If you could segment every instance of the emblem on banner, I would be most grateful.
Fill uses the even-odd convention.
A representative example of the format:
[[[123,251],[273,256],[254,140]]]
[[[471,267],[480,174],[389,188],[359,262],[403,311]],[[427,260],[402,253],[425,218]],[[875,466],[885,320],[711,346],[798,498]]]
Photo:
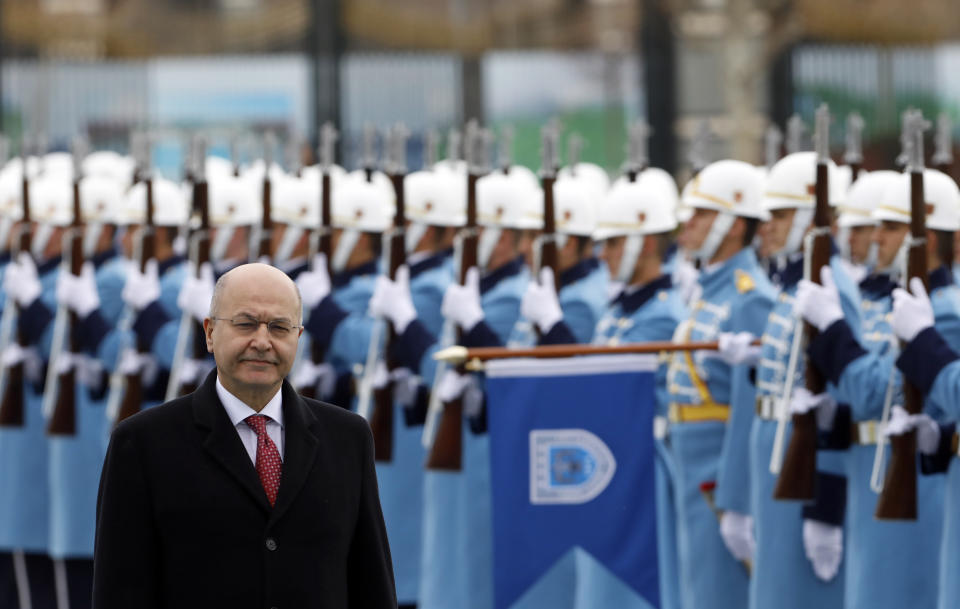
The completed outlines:
[[[589,502],[603,492],[612,479],[616,469],[616,460],[608,447],[598,436],[584,429],[555,429],[551,430],[534,430],[530,432],[530,503],[535,504],[581,504]]]

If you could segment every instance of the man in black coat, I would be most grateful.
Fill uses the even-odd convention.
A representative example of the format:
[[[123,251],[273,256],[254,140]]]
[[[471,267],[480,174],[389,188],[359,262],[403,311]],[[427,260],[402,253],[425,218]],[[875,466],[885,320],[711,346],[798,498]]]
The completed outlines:
[[[311,609],[387,609],[397,607],[391,561],[378,495],[371,433],[364,419],[343,409],[299,396],[284,379],[293,364],[302,327],[299,292],[283,272],[264,264],[248,264],[226,273],[218,282],[204,326],[208,348],[218,363],[198,391],[120,422],[112,436],[100,484],[94,568],[94,609]]]

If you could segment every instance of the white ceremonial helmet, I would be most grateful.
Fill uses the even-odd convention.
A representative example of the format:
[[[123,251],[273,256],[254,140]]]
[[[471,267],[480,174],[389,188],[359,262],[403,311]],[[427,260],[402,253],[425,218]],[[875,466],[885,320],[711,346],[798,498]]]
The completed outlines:
[[[6,165],[0,172],[0,249],[6,249],[14,223],[22,219],[22,184],[18,171],[10,171]]]
[[[316,181],[319,185],[322,178],[323,169],[318,165],[310,165],[302,168],[300,174],[303,179]],[[331,176],[331,181],[343,179],[347,174],[346,170],[341,166],[333,164],[328,169]]]
[[[543,226],[542,192],[535,180],[531,181],[530,174],[512,167],[509,173],[498,171],[479,178],[477,182],[477,223],[485,228],[478,241],[478,265],[485,269],[504,229],[533,230],[540,230]]]
[[[880,203],[886,190],[891,187],[900,174],[890,170],[880,170],[869,173],[862,172],[859,178],[851,186],[843,203],[838,206],[839,215],[837,221],[838,227],[845,228],[859,226],[872,226],[877,224],[878,220],[872,216],[873,211]]]
[[[933,230],[952,231],[960,230],[960,189],[951,177],[935,169],[925,169],[923,175],[924,196],[926,208],[926,227]],[[908,172],[898,175],[885,190],[878,206],[873,210],[872,217],[878,221],[891,221],[903,223],[909,223],[911,219],[911,177]]]
[[[678,227],[674,209],[676,202],[676,187],[656,180],[642,181],[638,179],[632,183],[627,180],[618,180],[613,186],[599,209],[594,239],[599,241],[619,236],[626,236],[626,240],[619,266],[615,271],[617,280],[624,282],[629,281],[642,249],[645,235],[667,233]]]
[[[330,262],[333,269],[337,273],[343,270],[362,233],[383,233],[391,227],[395,210],[395,195],[389,178],[381,172],[374,172],[370,181],[366,180],[366,173],[362,170],[352,172],[338,182],[332,193],[332,201],[331,220],[333,227],[343,229]]]
[[[211,247],[211,256],[213,260],[222,260],[237,228],[259,226],[263,217],[263,211],[261,195],[262,185],[256,184],[253,180],[230,176],[208,177],[208,205],[210,225],[217,228]]]
[[[41,259],[55,228],[69,226],[73,220],[73,194],[72,181],[62,176],[55,174],[43,176],[30,182],[29,189],[31,221],[36,224],[37,228],[32,240],[32,252],[35,258]]]
[[[131,157],[127,157],[112,151],[95,151],[86,156],[80,164],[85,177],[108,178],[114,180],[124,191],[131,186],[135,169],[135,163]]]
[[[816,203],[815,196],[816,190],[817,156],[815,152],[797,152],[785,156],[770,168],[764,184],[763,207],[768,211],[779,209],[797,209],[784,247],[777,254],[790,254],[800,250],[804,236],[813,221]],[[834,207],[845,198],[846,186],[838,174],[836,165],[830,160],[828,168],[829,202]]]
[[[153,225],[160,226],[181,227],[186,225],[189,219],[189,204],[178,184],[164,178],[154,178],[151,185],[153,202]],[[127,193],[121,210],[117,216],[117,223],[122,225],[143,224],[146,220],[147,187],[145,182],[140,182],[130,189]]]
[[[224,178],[233,177],[233,173],[234,169],[233,164],[230,160],[219,156],[209,155],[204,159],[204,167],[205,177],[208,182]]]
[[[554,184],[554,209],[556,231],[561,237],[569,235],[591,237],[596,227],[597,219],[596,209],[602,203],[602,199],[592,185],[588,184],[581,178],[575,178],[568,175],[567,177],[559,177]],[[539,208],[543,208],[542,202],[544,194],[541,188],[539,192],[540,199]],[[566,239],[561,239],[557,246],[563,247]]]
[[[284,261],[290,258],[297,244],[308,229],[319,226],[320,216],[320,182],[302,177],[286,176],[273,183],[272,220],[286,225],[282,240],[278,247],[275,257],[279,261]]]
[[[745,162],[734,160],[721,160],[709,164],[700,171],[685,188],[682,202],[687,208],[714,210],[718,212],[704,241],[694,255],[703,260],[712,258],[723,239],[729,231],[737,217],[765,220],[769,217],[761,206],[761,194],[762,182],[754,166]]]
[[[82,219],[85,225],[83,247],[87,256],[92,255],[105,225],[117,223],[124,205],[124,189],[114,175],[98,174],[100,175],[86,175],[80,180],[79,189]]]
[[[412,252],[419,243],[429,226],[456,227],[464,226],[466,219],[466,176],[452,172],[431,170],[416,171],[408,175],[404,182],[405,212],[409,223],[405,236],[407,253]]]
[[[606,171],[598,165],[590,163],[580,162],[573,166],[565,166],[558,172],[557,179],[558,184],[561,180],[571,179],[583,183],[590,196],[595,197],[594,203],[598,203],[610,188],[610,180]]]
[[[41,166],[43,175],[52,178],[68,181],[72,181],[74,176],[74,162],[73,155],[67,152],[54,152],[46,154],[42,157]]]

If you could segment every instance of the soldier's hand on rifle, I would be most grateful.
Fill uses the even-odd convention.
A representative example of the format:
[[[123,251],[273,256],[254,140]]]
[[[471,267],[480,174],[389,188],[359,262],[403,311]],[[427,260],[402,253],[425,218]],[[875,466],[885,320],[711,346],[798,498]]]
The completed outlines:
[[[899,436],[911,431],[916,431],[916,441],[917,451],[926,455],[933,455],[938,451],[941,435],[940,427],[929,415],[922,413],[911,415],[900,405],[893,405],[890,419],[883,431],[884,436]]]
[[[417,317],[413,303],[409,283],[409,269],[405,264],[398,268],[395,282],[385,275],[379,275],[376,280],[374,290],[369,303],[369,311],[372,316],[388,319],[392,324],[397,334],[402,334],[410,323]]]
[[[314,256],[311,270],[301,273],[298,277],[296,283],[301,295],[305,310],[313,309],[331,292],[331,281],[328,273],[326,257],[322,252]]]
[[[442,302],[441,311],[444,317],[457,323],[464,332],[468,332],[484,319],[484,313],[481,306],[479,287],[479,272],[477,268],[473,267],[467,271],[465,285],[451,284],[447,289]]]
[[[187,312],[200,322],[209,314],[209,310],[215,286],[213,269],[211,264],[207,262],[200,266],[199,278],[192,272],[188,272],[180,291],[177,302],[178,306],[182,311]]]
[[[466,389],[474,382],[472,375],[468,374],[461,374],[454,370],[446,370],[441,378],[437,388],[439,398],[441,402],[451,402],[461,397]]]
[[[752,365],[759,360],[762,347],[752,344],[756,337],[749,332],[744,332],[735,333],[723,332],[718,335],[718,352],[719,356],[723,361],[732,366],[744,364]]]
[[[914,277],[909,283],[910,290],[912,294],[901,288],[893,290],[892,327],[897,337],[907,342],[912,341],[921,331],[934,326],[934,312],[922,280],[918,277]]]
[[[146,265],[145,271],[141,272],[136,264],[129,265],[122,294],[122,298],[125,304],[137,311],[144,309],[160,297],[160,285],[158,275],[158,268],[156,260],[149,260]]]
[[[753,530],[753,520],[752,516],[732,511],[725,511],[722,515],[720,521],[720,534],[727,548],[738,561],[752,561],[756,546]]]
[[[42,289],[36,266],[31,257],[23,251],[18,257],[16,261],[8,265],[4,272],[3,288],[7,295],[15,301],[20,307],[27,307],[31,304],[40,296]]]
[[[806,518],[803,523],[803,540],[806,556],[811,563],[817,577],[823,581],[831,581],[838,573],[843,553],[843,531],[842,527]]]
[[[540,272],[539,282],[533,279],[529,283],[521,303],[521,314],[530,321],[536,324],[542,333],[547,333],[558,322],[562,319],[563,315],[555,287],[553,270],[548,267],[543,267]]]
[[[824,266],[821,270],[821,285],[805,279],[799,282],[798,289],[793,308],[794,315],[801,317],[819,330],[824,331],[835,322],[843,318],[843,313],[838,292],[829,266]]]
[[[789,407],[791,414],[805,414],[815,409],[818,428],[826,431],[832,428],[838,405],[835,399],[826,392],[814,394],[804,387],[797,387],[792,391]]]
[[[76,313],[79,318],[83,319],[100,307],[100,300],[97,288],[94,268],[92,262],[85,262],[83,266],[79,277],[69,273],[62,272],[57,276],[56,296],[58,304],[65,306],[70,310]]]

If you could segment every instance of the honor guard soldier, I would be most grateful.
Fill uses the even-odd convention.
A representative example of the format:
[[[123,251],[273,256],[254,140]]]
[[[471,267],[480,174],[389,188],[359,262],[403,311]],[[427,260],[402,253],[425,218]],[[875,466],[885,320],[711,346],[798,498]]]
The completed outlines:
[[[771,215],[768,239],[774,254],[785,262],[779,273],[779,293],[762,332],[762,344],[756,364],[756,402],[742,440],[748,442],[750,452],[741,463],[730,462],[729,477],[739,477],[738,467],[742,467],[750,474],[744,488],[749,491],[749,508],[754,524],[756,543],[750,602],[751,607],[766,607],[771,605],[839,607],[843,606],[843,577],[838,577],[842,555],[842,532],[846,481],[843,477],[843,458],[835,453],[820,453],[817,460],[817,499],[812,505],[774,500],[774,492],[778,477],[769,470],[779,423],[790,401],[783,397],[795,394],[804,383],[805,371],[800,358],[791,354],[801,325],[793,312],[795,295],[806,263],[804,241],[812,226],[816,204],[814,193],[817,179],[817,153],[800,152],[787,155],[770,169],[765,182],[763,206]],[[832,255],[829,262],[842,294],[843,310],[849,320],[859,320],[858,295],[855,286],[844,272],[841,257]],[[840,182],[833,178],[837,167],[828,163],[829,203],[839,202],[843,192]]]
[[[873,518],[878,497],[870,486],[882,414],[889,401],[899,403],[902,391],[893,367],[899,351],[887,320],[892,308],[893,276],[903,276],[906,268],[906,246],[910,217],[910,175],[903,174],[881,179],[885,190],[871,217],[879,223],[876,232],[878,273],[862,282],[864,325],[859,339],[836,309],[836,291],[829,286],[803,285],[800,312],[807,319],[821,326],[821,333],[809,347],[810,359],[838,388],[842,405],[832,413],[829,405],[819,407],[818,418],[833,419],[834,437],[843,429],[850,449],[848,462],[849,526],[846,607],[937,607],[937,588],[950,585],[940,579],[939,555],[930,550],[938,545],[942,534],[944,480],[939,476],[925,476],[918,478],[918,520],[911,522],[884,521]],[[933,169],[923,172],[924,192],[929,211],[926,218],[928,267],[935,326],[951,348],[960,349],[960,294],[953,282],[950,266],[953,232],[960,228],[960,192],[951,178]],[[949,405],[932,396],[925,409],[942,422],[951,418]],[[876,175],[872,174],[862,179],[867,185]]]
[[[284,271],[294,280],[308,268],[310,229],[316,226],[320,213],[320,183],[319,176],[308,176],[298,177],[290,175],[284,175],[273,182],[272,220],[273,224],[271,249],[274,253],[274,265]]]
[[[34,230],[31,252],[19,252],[17,259],[7,266],[4,276],[6,298],[20,306],[15,328],[23,341],[11,341],[3,351],[4,395],[9,389],[11,367],[18,363],[23,364],[22,397],[23,423],[0,427],[0,550],[13,553],[20,598],[37,606],[53,607],[53,572],[49,557],[50,543],[50,490],[47,480],[49,473],[49,445],[43,408],[43,389],[54,331],[54,317],[57,309],[55,288],[60,267],[64,231],[73,221],[72,164],[65,169],[53,163],[50,171],[29,180],[30,226],[22,226],[24,230]]]
[[[890,182],[899,173],[887,170],[881,170],[869,173],[861,171],[859,179],[851,185],[844,202],[837,210],[839,214],[837,220],[837,244],[843,256],[856,271],[850,273],[852,279],[856,279],[856,274],[860,275],[859,283],[867,279],[877,271],[877,245],[874,239],[875,230],[880,221],[873,218],[872,213]],[[886,281],[890,281],[890,272],[885,272]],[[877,178],[869,178],[875,174]]]
[[[746,558],[749,552],[734,557],[724,544],[703,483],[717,481],[716,506],[743,521],[749,511],[745,487],[729,486],[717,476],[724,462],[741,456],[747,449],[747,438],[728,438],[728,422],[732,416],[751,420],[755,391],[747,364],[733,365],[704,353],[679,352],[671,356],[667,380],[671,450],[676,464],[677,530],[682,606],[689,609],[743,607],[747,604],[748,574],[738,559]],[[725,159],[708,165],[694,179],[683,202],[694,210],[680,237],[680,243],[702,262],[698,283],[702,294],[692,306],[691,316],[677,329],[676,342],[715,340],[722,332],[760,334],[774,300],[774,292],[751,247],[758,223],[766,216],[760,206],[761,186],[754,166],[743,162]]]

